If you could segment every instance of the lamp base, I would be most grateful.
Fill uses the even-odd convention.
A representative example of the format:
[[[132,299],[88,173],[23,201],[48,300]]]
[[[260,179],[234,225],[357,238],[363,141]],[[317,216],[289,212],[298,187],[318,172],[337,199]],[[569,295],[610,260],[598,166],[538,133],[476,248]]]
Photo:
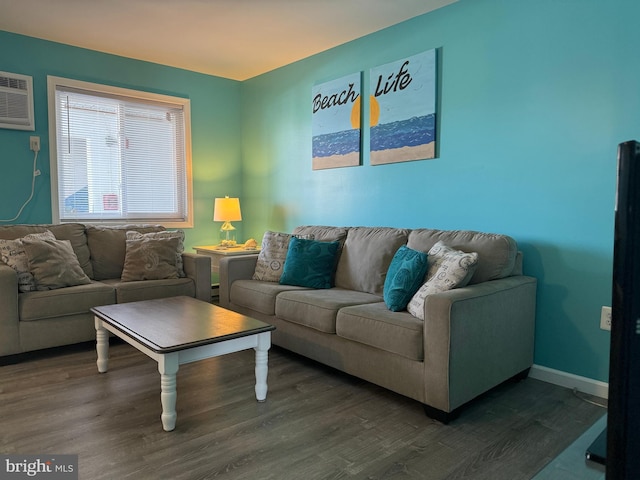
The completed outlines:
[[[224,222],[220,230],[220,248],[228,248],[236,246],[236,234],[235,227],[231,223],[227,221],[228,222]]]
[[[220,241],[219,248],[223,249],[230,248],[237,246],[237,242],[234,240],[226,240],[226,239]]]

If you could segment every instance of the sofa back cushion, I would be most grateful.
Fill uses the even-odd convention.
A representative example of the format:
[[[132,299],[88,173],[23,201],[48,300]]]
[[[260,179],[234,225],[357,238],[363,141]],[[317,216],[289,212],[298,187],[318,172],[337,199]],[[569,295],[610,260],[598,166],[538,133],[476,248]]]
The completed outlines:
[[[292,231],[293,235],[300,236],[304,238],[311,238],[317,241],[327,242],[338,241],[342,245],[347,235],[347,228],[343,227],[323,226],[298,226]]]
[[[337,268],[335,283],[337,287],[369,293],[382,296],[384,284],[387,272],[392,259],[398,249],[407,242],[410,230],[384,227],[349,227]]]
[[[90,253],[84,224],[74,223],[67,223],[54,225],[45,224],[23,225],[12,225],[0,226],[0,238],[5,239],[14,239],[21,238],[29,234],[45,232],[47,230],[51,231],[58,240],[69,240],[72,248],[77,257],[81,267],[84,272],[88,277],[93,278],[93,271],[92,264],[90,260]]]
[[[165,231],[164,227],[157,225],[122,225],[120,226],[87,226],[87,236],[89,249],[91,253],[91,263],[93,270],[93,278],[96,280],[117,279],[121,278],[125,261],[126,251],[126,231],[136,231],[143,234],[146,233]]]
[[[517,244],[514,239],[506,235],[477,232],[473,231],[453,230],[415,229],[410,232],[407,247],[427,253],[436,242],[441,241],[446,245],[455,249],[470,253],[478,252],[478,261],[476,269],[468,284],[474,284],[506,277],[514,274],[514,270],[516,266]]]
[[[330,282],[331,286],[335,286],[335,272],[339,258],[340,258],[345,240],[347,236],[348,228],[344,227],[324,226],[298,226],[293,230],[292,235],[302,238],[309,239],[320,242],[338,242],[338,248],[335,257],[335,263],[332,273],[332,277]]]

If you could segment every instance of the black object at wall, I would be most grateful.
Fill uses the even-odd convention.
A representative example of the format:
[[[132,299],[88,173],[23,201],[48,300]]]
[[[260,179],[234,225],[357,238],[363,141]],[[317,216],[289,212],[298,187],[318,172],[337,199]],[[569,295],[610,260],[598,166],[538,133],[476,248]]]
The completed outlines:
[[[629,141],[618,145],[618,169],[615,220],[612,299],[612,322],[610,356],[608,413],[606,436],[606,452],[604,456],[607,480],[640,480],[640,142]]]

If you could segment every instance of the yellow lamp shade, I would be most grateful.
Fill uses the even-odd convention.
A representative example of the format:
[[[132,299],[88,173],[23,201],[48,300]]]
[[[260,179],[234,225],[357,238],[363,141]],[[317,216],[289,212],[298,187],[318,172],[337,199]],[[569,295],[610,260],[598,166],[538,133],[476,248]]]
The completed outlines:
[[[214,205],[214,215],[213,220],[225,222],[240,221],[242,220],[239,198],[230,198],[227,196],[223,198],[215,198]]]
[[[235,227],[230,223],[233,221],[241,221],[242,219],[239,201],[239,198],[230,198],[226,196],[223,198],[215,198],[214,205],[214,213],[213,220],[223,222],[221,229],[224,239],[220,244],[225,247],[232,246],[236,244],[234,231]]]

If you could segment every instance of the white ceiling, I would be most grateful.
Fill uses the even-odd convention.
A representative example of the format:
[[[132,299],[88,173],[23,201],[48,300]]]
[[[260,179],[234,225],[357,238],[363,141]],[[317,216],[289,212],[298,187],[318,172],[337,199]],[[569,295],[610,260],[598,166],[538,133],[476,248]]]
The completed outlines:
[[[238,80],[244,80],[452,3],[458,0],[0,0],[0,29],[39,38]]]

